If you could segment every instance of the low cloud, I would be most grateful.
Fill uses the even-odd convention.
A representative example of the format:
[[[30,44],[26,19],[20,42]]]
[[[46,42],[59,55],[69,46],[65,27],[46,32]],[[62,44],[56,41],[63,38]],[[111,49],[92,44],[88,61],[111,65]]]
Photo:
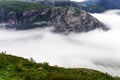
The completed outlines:
[[[99,70],[103,72],[107,72],[113,75],[117,75],[120,76],[120,34],[120,15],[118,14],[120,11],[118,10],[115,11],[111,10],[113,11],[108,11],[104,13],[100,14],[91,14],[94,16],[102,22],[106,24],[107,26],[111,28],[109,31],[96,30],[85,33],[75,34],[66,35],[68,36],[52,33],[49,29],[43,30],[45,29],[38,29],[22,31],[8,30],[0,30],[0,51],[5,51],[10,54],[20,56],[27,58],[33,57],[37,62],[48,62],[52,65],[57,65],[65,67],[69,67],[74,68],[74,67],[87,68]]]

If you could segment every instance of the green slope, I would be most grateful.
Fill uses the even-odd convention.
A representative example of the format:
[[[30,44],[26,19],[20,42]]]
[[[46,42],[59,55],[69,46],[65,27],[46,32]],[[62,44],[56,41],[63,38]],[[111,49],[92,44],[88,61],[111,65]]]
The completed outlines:
[[[49,7],[44,5],[32,3],[26,2],[21,2],[13,0],[0,0],[0,7],[4,7],[8,9],[7,10],[9,9],[10,11],[14,10],[12,11],[25,11],[34,10],[38,10],[39,8],[39,10]]]
[[[119,78],[117,79],[118,78],[113,78],[113,77],[107,74],[101,73],[101,72],[89,69],[77,68],[78,69],[63,68],[55,66],[49,66],[49,64],[47,63],[37,63],[31,58],[30,60],[19,57],[6,54],[2,53],[0,53],[0,80],[120,80]]]

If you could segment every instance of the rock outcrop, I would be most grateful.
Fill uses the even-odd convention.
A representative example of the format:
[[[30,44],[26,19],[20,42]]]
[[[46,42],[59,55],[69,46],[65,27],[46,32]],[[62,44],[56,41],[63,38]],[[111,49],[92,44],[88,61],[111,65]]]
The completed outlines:
[[[50,14],[49,22],[48,20],[48,25],[54,25],[55,27],[55,31],[58,32],[63,32],[67,33],[72,32],[85,32],[96,29],[97,28],[101,28],[105,30],[106,29],[107,29],[105,26],[96,19],[89,14],[83,10],[79,10],[78,8],[70,7],[63,8],[59,7],[57,8],[53,8],[49,10],[50,11],[45,14],[49,14],[48,13]]]

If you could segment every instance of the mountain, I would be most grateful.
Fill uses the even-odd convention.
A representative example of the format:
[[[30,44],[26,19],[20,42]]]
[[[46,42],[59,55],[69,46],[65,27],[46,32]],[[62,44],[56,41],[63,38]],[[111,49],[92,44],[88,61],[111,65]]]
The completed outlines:
[[[26,0],[26,3],[27,2],[37,3],[51,6],[72,6],[77,7],[77,4],[76,3],[69,0]],[[21,0],[16,0],[19,1],[23,1]],[[24,1],[25,1],[25,0],[22,0]]]
[[[14,28],[20,30],[30,29],[38,27],[53,26],[54,26],[54,32],[64,33],[77,32],[87,32],[93,30],[97,28],[100,28],[105,30],[109,29],[105,26],[95,18],[93,17],[89,14],[83,10],[79,9],[75,7],[65,6],[63,7],[47,6],[34,3],[23,2],[11,1],[1,1],[0,4],[0,19],[1,27],[6,28]]]
[[[13,0],[16,1],[29,2],[36,3],[43,2],[44,4],[51,5],[55,5],[57,1],[58,2],[70,2],[70,0]]]
[[[77,4],[81,7],[81,8],[89,12],[96,13],[104,12],[105,10],[116,9],[120,9],[120,0],[87,0],[85,1]]]
[[[3,52],[1,53],[0,54],[0,80],[120,80],[119,78],[116,78],[109,75],[108,74],[93,70],[89,69],[79,68],[68,68],[58,67],[57,65],[55,66],[51,66],[47,63],[46,62],[42,63],[36,63],[33,58],[27,59],[23,59],[25,58],[10,55],[6,54]]]

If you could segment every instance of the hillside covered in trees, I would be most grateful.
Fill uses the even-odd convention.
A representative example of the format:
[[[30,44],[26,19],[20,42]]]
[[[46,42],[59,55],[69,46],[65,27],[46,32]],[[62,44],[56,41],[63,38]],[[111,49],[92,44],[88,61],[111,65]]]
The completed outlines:
[[[9,55],[2,52],[1,54],[0,52],[0,80],[120,80],[119,78],[116,78],[109,75],[108,74],[93,70],[89,69],[77,68],[64,68],[56,66],[51,66],[47,63],[46,62],[44,63],[37,63],[32,59],[34,58],[27,59],[23,59],[25,58]]]

